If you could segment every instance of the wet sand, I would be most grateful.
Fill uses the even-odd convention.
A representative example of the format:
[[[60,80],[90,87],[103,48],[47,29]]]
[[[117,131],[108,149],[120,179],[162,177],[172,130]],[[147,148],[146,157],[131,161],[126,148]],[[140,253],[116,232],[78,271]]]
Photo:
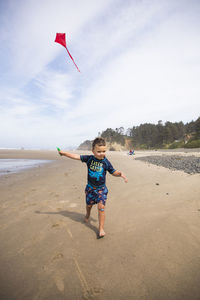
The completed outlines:
[[[130,182],[126,185],[122,179],[107,174],[107,186],[109,191],[106,209],[105,238],[97,240],[98,225],[97,208],[93,208],[90,225],[84,224],[85,204],[84,190],[86,182],[86,166],[80,162],[61,157],[54,151],[28,151],[0,150],[0,158],[19,158],[52,159],[52,163],[18,173],[4,176],[0,178],[0,289],[0,299],[122,299],[200,299],[200,174],[189,175],[181,171],[174,171],[161,167],[142,162],[133,158],[149,154],[149,152],[136,152],[135,156],[129,156],[125,153],[112,152],[107,155],[116,169],[123,170]]]

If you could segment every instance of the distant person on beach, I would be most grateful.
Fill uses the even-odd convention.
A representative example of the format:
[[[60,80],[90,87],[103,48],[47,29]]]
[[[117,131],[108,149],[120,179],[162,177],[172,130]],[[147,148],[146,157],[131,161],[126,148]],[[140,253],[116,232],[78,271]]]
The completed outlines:
[[[130,149],[129,154],[130,155],[134,155],[134,153],[135,155],[134,150]]]
[[[61,151],[60,148],[58,151],[61,156],[65,156],[72,159],[79,160],[87,164],[88,172],[88,182],[85,189],[86,199],[86,211],[85,222],[88,223],[91,211],[94,204],[97,204],[98,208],[99,224],[99,233],[98,238],[101,238],[105,236],[104,226],[105,216],[105,207],[107,198],[108,190],[105,184],[106,182],[106,173],[107,171],[114,176],[123,178],[125,182],[128,182],[127,178],[121,171],[115,170],[109,160],[105,157],[106,151],[106,143],[103,138],[99,137],[94,140],[92,145],[92,149],[93,155],[78,155],[78,154]]]

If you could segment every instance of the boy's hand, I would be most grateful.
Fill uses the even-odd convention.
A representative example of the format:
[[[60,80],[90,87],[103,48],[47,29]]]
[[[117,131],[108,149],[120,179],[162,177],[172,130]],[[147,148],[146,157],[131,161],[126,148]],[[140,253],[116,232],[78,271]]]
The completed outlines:
[[[65,154],[65,152],[63,151],[59,151],[60,156],[66,155]]]
[[[128,180],[124,173],[120,171],[117,170],[113,173],[112,174],[113,176],[122,177],[127,184]]]
[[[124,173],[121,172],[121,177],[124,179],[125,183],[128,183],[128,180]]]
[[[62,152],[58,147],[57,150],[60,156],[64,155],[63,154],[63,150]]]

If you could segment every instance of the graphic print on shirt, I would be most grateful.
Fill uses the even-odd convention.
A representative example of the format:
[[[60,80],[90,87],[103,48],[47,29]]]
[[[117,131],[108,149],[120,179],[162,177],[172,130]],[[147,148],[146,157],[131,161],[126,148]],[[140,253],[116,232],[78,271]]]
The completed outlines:
[[[98,188],[105,186],[106,178],[106,174],[107,170],[112,175],[115,170],[112,165],[107,158],[102,159],[104,160],[99,160],[94,157],[94,155],[81,155],[80,158],[82,162],[87,164],[88,171],[87,182],[92,186]]]
[[[95,160],[92,160],[90,165],[89,168],[88,173],[89,171],[89,176],[93,178],[96,178],[97,182],[98,181],[103,178],[103,166],[102,168],[103,164],[102,163],[94,161]]]

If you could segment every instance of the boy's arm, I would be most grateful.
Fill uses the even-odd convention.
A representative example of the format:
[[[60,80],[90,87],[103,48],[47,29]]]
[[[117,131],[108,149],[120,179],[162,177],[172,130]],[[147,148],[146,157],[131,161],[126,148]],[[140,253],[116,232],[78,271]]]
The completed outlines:
[[[59,150],[61,151],[58,151],[61,156],[65,156],[72,159],[76,160],[80,160],[80,155],[74,153],[66,152]]]
[[[120,171],[117,171],[116,169],[116,171],[112,173],[112,175],[118,177],[122,177],[127,184],[128,180],[124,173]]]

